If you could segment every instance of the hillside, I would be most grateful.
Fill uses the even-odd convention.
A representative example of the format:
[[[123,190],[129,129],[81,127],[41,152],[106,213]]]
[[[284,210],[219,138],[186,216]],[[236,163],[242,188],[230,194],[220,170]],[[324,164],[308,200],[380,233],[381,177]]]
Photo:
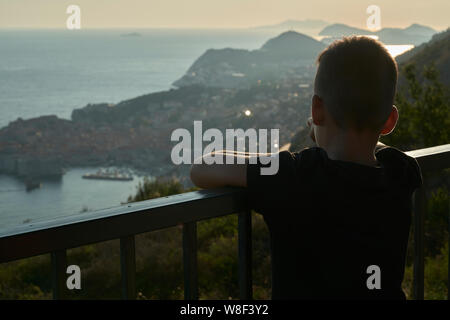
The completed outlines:
[[[27,178],[61,174],[64,168],[87,166],[124,166],[155,176],[168,176],[188,177],[189,166],[175,166],[170,159],[171,149],[177,143],[170,140],[172,132],[179,128],[185,128],[192,132],[194,120],[203,120],[203,130],[210,128],[217,128],[223,131],[228,128],[280,128],[280,144],[287,143],[296,130],[299,119],[306,119],[309,109],[309,98],[311,94],[311,87],[299,87],[297,81],[286,81],[275,84],[262,83],[251,88],[231,89],[192,86],[149,94],[115,104],[91,104],[73,111],[71,120],[60,119],[55,116],[47,116],[26,120],[18,119],[0,130],[0,174],[9,174]],[[251,110],[251,115],[246,115],[245,110]]]
[[[427,66],[433,63],[439,71],[440,75],[440,79],[445,85],[450,86],[450,29],[434,35],[430,41],[419,46],[403,54],[396,57],[396,60],[400,68],[409,63],[415,63],[417,70],[423,70],[424,66]],[[404,80],[400,78],[398,83],[402,84]]]
[[[319,52],[325,48],[324,44],[305,35],[292,31],[288,31],[266,42],[260,49],[251,51],[247,50],[226,48],[224,49],[208,50],[200,57],[194,63],[183,77],[172,84],[177,87],[182,87],[194,85],[200,85],[210,87],[235,88],[250,87],[262,80],[269,81],[279,81],[285,78],[297,76],[301,78],[301,75],[309,73],[313,69],[314,60]]]

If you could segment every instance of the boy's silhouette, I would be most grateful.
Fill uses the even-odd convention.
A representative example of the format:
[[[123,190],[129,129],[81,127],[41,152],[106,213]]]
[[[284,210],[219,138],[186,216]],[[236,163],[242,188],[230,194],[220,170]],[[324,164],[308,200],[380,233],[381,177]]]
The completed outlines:
[[[370,38],[354,36],[335,41],[319,55],[311,108],[312,117],[309,121],[311,136],[318,146],[295,153],[284,151],[279,153],[279,169],[276,175],[260,175],[261,164],[232,165],[206,164],[192,165],[191,180],[200,187],[241,186],[248,188],[251,207],[263,215],[270,233],[272,265],[272,298],[277,299],[301,298],[310,299],[336,299],[359,298],[406,299],[401,287],[404,272],[405,258],[410,227],[412,194],[422,183],[420,170],[416,160],[395,149],[378,143],[380,135],[389,134],[395,127],[399,113],[393,104],[397,80],[397,64],[382,44]],[[248,159],[251,155],[231,153],[235,157],[244,157]]]

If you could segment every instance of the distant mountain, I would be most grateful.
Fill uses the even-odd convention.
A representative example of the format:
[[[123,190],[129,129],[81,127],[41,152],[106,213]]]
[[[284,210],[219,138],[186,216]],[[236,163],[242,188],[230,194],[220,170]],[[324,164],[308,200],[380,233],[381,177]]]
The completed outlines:
[[[324,36],[337,37],[341,37],[353,35],[359,35],[374,34],[371,31],[354,27],[349,26],[344,24],[334,24],[326,26],[322,31],[320,31],[319,35]]]
[[[340,38],[344,36],[357,35],[371,35],[378,36],[379,40],[386,44],[410,44],[417,45],[429,41],[431,38],[437,31],[429,27],[417,24],[413,24],[406,28],[384,28],[375,32],[365,29],[357,28],[342,24],[333,24],[324,28],[318,35],[325,36],[324,42],[328,43],[337,38]]]
[[[283,33],[276,37],[268,40],[261,48],[258,53],[261,55],[265,54],[293,58],[308,59],[313,55],[317,53],[317,51],[322,49],[325,47],[320,42],[310,37],[303,34],[293,31],[289,31]],[[315,56],[312,57],[314,60]]]
[[[407,33],[425,36],[429,36],[431,34],[437,33],[435,32],[437,31],[429,27],[417,24],[413,24],[403,30]]]
[[[400,68],[404,65],[411,63],[416,64],[417,71],[422,71],[424,66],[427,66],[434,63],[440,74],[440,79],[445,85],[450,86],[450,28],[445,31],[435,34],[430,41],[423,44],[403,54],[396,57],[396,60]],[[399,78],[399,83],[403,82],[403,78]]]
[[[233,88],[249,86],[256,84],[260,81],[266,81],[277,80],[290,76],[288,75],[297,76],[303,74],[304,69],[312,66],[317,55],[326,45],[308,36],[292,31],[282,33],[278,36],[267,41],[260,49],[251,51],[248,50],[227,48],[223,49],[211,49],[206,51],[203,55],[198,58],[183,77],[172,84],[177,87],[195,85],[200,85],[212,87]]]
[[[261,26],[255,27],[251,29],[277,30],[281,30],[286,31],[286,30],[305,31],[303,32],[314,30],[319,30],[323,28],[329,24],[325,20],[311,19],[307,19],[305,20],[287,20],[282,22],[278,24]]]
[[[414,24],[404,29],[394,28],[384,28],[375,33],[383,43],[388,44],[410,44],[419,45],[430,40],[437,31],[429,27],[423,26],[416,24]]]

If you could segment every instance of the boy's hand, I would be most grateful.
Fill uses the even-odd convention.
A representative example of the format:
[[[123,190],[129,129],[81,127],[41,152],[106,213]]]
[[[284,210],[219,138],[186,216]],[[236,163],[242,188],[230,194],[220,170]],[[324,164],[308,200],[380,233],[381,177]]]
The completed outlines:
[[[309,135],[310,137],[313,141],[315,144],[316,140],[315,142],[314,126],[312,119],[312,117],[309,117],[307,121],[307,125],[310,129]]]

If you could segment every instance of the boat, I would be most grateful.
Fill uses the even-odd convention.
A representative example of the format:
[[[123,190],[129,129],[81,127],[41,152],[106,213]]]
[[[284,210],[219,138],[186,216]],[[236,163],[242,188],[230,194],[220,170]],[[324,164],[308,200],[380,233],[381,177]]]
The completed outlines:
[[[30,180],[29,180],[25,182],[26,190],[28,192],[29,192],[35,189],[40,188],[41,188],[42,184],[39,182],[34,181]]]
[[[129,181],[133,180],[133,176],[119,171],[117,170],[112,171],[106,170],[107,171],[99,170],[95,173],[88,173],[83,175],[82,178],[87,179],[109,180],[122,181]]]

